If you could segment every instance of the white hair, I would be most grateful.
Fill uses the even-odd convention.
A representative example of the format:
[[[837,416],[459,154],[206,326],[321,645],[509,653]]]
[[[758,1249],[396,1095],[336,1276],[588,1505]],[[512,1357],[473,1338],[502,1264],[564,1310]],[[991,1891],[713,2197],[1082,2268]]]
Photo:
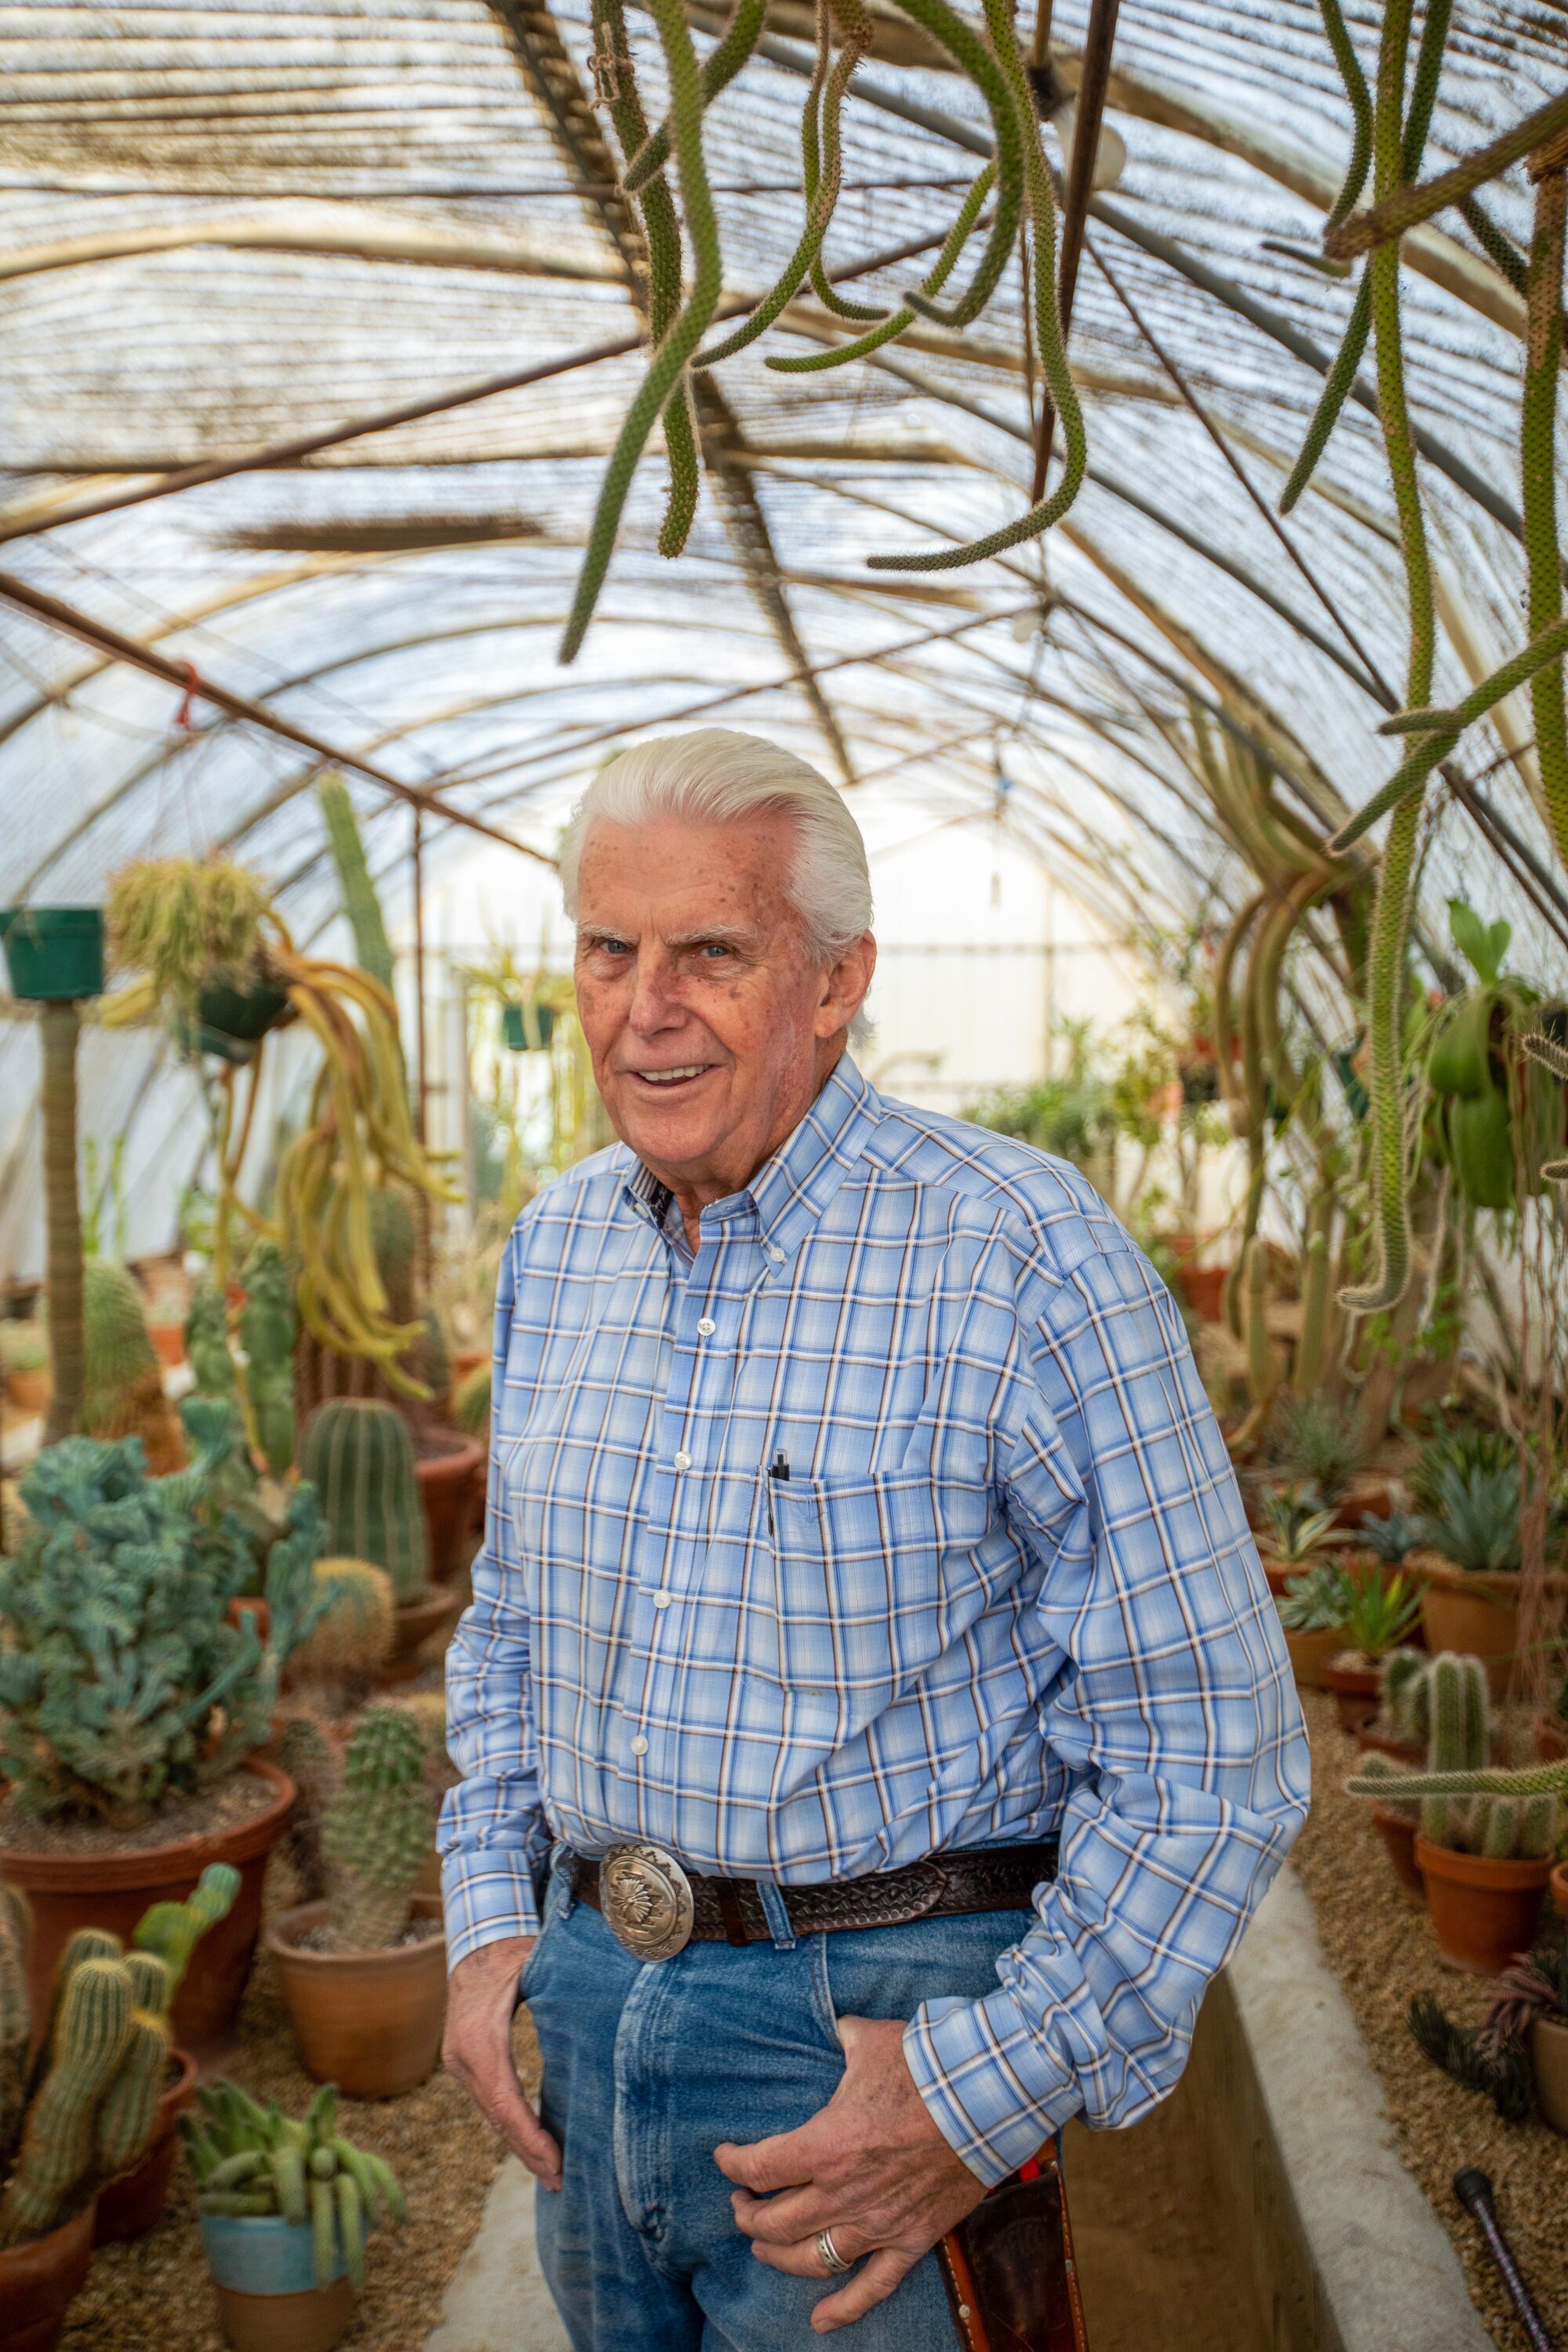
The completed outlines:
[[[567,915],[576,921],[580,858],[589,829],[598,820],[631,826],[675,816],[700,823],[728,823],[773,813],[788,816],[795,829],[795,851],[789,879],[789,899],[801,919],[809,952],[826,969],[872,926],[872,900],[865,840],[841,796],[816,770],[790,751],[761,737],[712,727],[649,741],[624,752],[603,768],[574,807],[561,845],[558,866]]]

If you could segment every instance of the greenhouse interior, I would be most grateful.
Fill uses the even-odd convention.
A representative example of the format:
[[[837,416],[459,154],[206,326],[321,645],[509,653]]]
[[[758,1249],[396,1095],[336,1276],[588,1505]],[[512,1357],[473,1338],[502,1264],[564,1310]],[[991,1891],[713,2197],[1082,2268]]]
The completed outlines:
[[[1557,0],[211,0],[6,10],[0,185],[0,2352],[602,2352],[844,2343],[1069,2352],[1477,2352],[1568,2345],[1568,656],[1563,490],[1568,10]],[[711,2213],[679,2263],[627,2184],[633,2010],[677,1996],[659,2062],[697,2138],[647,2207]],[[879,2109],[830,1974],[936,1903],[865,2032],[900,2032]],[[728,2170],[712,2082],[740,1983],[776,2172]],[[626,2241],[647,2294],[634,2323],[572,2270]],[[798,2102],[784,1988],[805,1968],[827,2006]],[[607,1756],[642,1677],[683,1728]],[[944,1979],[938,1934],[1006,1916],[979,1971]],[[867,2220],[898,2166],[933,2186],[921,2222]],[[783,1395],[817,1399],[816,1450],[773,1449]],[[810,2136],[830,2094],[847,2148],[838,2205]],[[913,1490],[883,1423],[922,1392]],[[877,2154],[871,2117],[897,2111],[915,2155]],[[960,1899],[977,1855],[1015,1892]],[[710,761],[709,798],[661,792]]]

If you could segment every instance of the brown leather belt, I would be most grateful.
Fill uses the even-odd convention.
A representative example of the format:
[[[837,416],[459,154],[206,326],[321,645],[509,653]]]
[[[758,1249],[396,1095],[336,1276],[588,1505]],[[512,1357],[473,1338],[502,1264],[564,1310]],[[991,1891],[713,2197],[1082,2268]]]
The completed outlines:
[[[1003,1847],[945,1852],[896,1870],[779,1889],[793,1931],[801,1936],[901,1925],[922,1919],[1029,1907],[1034,1886],[1055,1876],[1058,1849],[1055,1841]],[[648,1845],[616,1848],[603,1860],[575,1855],[574,1894],[602,1913],[619,1937],[638,1958],[664,1958],[690,1939],[725,1941],[736,1947],[773,1938],[756,1882],[686,1872],[661,1850]],[[655,1885],[654,1904],[663,1900],[657,1881],[673,1871],[689,1892],[689,1924],[684,1891],[677,1894],[681,1917],[678,1921],[650,1915],[645,1885]]]

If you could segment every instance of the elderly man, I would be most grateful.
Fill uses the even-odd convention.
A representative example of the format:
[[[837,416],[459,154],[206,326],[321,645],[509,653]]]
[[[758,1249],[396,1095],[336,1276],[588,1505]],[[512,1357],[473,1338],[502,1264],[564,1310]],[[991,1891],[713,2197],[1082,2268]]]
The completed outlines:
[[[813,769],[761,739],[710,730],[641,746],[603,771],[576,810],[561,856],[581,1020],[618,1145],[571,1170],[527,1207],[499,1280],[489,1529],[449,1664],[449,1745],[463,1775],[443,1820],[451,1980],[446,2061],[539,2181],[540,2254],[576,2352],[779,2352],[851,2322],[856,2346],[920,2352],[954,2340],[933,2246],[1072,2115],[1100,2127],[1132,2122],[1173,2085],[1203,1994],[1292,1840],[1307,1801],[1307,1755],[1282,1644],[1226,1453],[1168,1291],[1077,1171],[1013,1140],[879,1097],[847,1052],[875,964],[866,851],[842,800]],[[544,2060],[537,2116],[514,2074],[509,2026],[520,1999],[531,2006]]]

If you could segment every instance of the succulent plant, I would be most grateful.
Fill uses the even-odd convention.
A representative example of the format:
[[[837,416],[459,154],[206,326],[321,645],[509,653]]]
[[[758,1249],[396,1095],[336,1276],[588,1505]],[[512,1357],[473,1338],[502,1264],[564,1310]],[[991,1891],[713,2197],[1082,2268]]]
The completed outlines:
[[[323,1938],[331,1949],[361,1951],[389,1948],[397,1943],[408,1923],[414,1891],[430,1848],[436,1809],[426,1773],[427,1738],[416,1720],[402,1708],[379,1705],[362,1716],[348,1743],[342,1786],[322,1824],[322,1851],[328,1872],[328,1909]]]
[[[1501,1467],[1448,1463],[1438,1467],[1433,1481],[1434,1508],[1422,1518],[1423,1541],[1462,1570],[1478,1573],[1517,1572],[1521,1564],[1521,1469],[1517,1455]]]
[[[1348,1648],[1374,1662],[1397,1648],[1416,1621],[1420,1609],[1420,1595],[1398,1571],[1387,1576],[1382,1567],[1351,1579],[1352,1600],[1345,1623]]]
[[[1276,1560],[1288,1565],[1306,1562],[1331,1538],[1337,1526],[1334,1511],[1322,1508],[1299,1487],[1264,1494],[1261,1506],[1267,1531],[1262,1548]]]
[[[238,1335],[247,1360],[244,1379],[253,1443],[269,1470],[279,1478],[290,1469],[294,1457],[293,1356],[296,1330],[290,1280],[281,1254],[273,1241],[257,1241],[246,1260],[241,1276],[247,1297],[238,1318]]]
[[[141,1290],[127,1268],[106,1261],[89,1259],[83,1267],[83,1322],[85,1372],[80,1423],[84,1435],[107,1440],[136,1435],[142,1439],[151,1469],[158,1475],[181,1467],[184,1456],[179,1431],[164,1394],[163,1369],[150,1338]]]
[[[1303,1396],[1281,1395],[1274,1407],[1268,1450],[1270,1461],[1304,1484],[1316,1508],[1332,1507],[1344,1498],[1366,1452],[1354,1412],[1320,1394]]]
[[[318,1488],[334,1554],[371,1562],[388,1572],[399,1606],[416,1598],[426,1584],[428,1562],[426,1527],[417,1485],[413,1443],[404,1420],[393,1406],[374,1400],[342,1398],[321,1405],[306,1424],[300,1451],[301,1469]]]
[[[1555,1850],[1561,1801],[1568,1792],[1568,1761],[1513,1769],[1487,1767],[1490,1731],[1484,1665],[1477,1659],[1445,1654],[1431,1662],[1427,1705],[1429,1725],[1428,1766],[1424,1771],[1406,1772],[1384,1757],[1369,1756],[1346,1783],[1347,1791],[1407,1811],[1418,1803],[1421,1833],[1433,1844],[1497,1859],[1542,1857]]]
[[[1417,1517],[1397,1510],[1384,1517],[1368,1514],[1361,1517],[1355,1541],[1385,1565],[1397,1566],[1423,1542],[1423,1524]]]
[[[265,1646],[249,1614],[238,1627],[227,1622],[227,1608],[253,1573],[253,1552],[232,1512],[210,1527],[198,1516],[233,1444],[233,1408],[212,1400],[188,1400],[184,1413],[196,1454],[189,1469],[159,1481],[147,1477],[140,1442],[68,1439],[41,1454],[21,1485],[31,1525],[16,1557],[0,1565],[0,1613],[8,1633],[0,1654],[0,1772],[27,1811],[100,1816],[114,1827],[138,1827],[163,1801],[209,1785],[266,1739],[282,1662],[293,1642],[310,1631],[315,1599],[309,1571],[320,1539],[313,1494],[300,1487],[291,1499],[289,1533],[273,1546],[266,1580],[272,1625]]]
[[[1430,1516],[1440,1508],[1440,1480],[1447,1470],[1455,1469],[1467,1478],[1473,1471],[1500,1472],[1518,1464],[1520,1449],[1516,1439],[1510,1431],[1492,1424],[1476,1424],[1444,1431],[1423,1445],[1406,1480],[1416,1513]]]
[[[325,1596],[326,1606],[310,1634],[292,1654],[289,1670],[291,1683],[325,1684],[345,1693],[363,1695],[391,1651],[395,1630],[395,1606],[391,1580],[384,1570],[359,1559],[328,1557],[316,1560],[312,1573],[319,1591]]]
[[[239,1871],[226,1863],[207,1865],[191,1894],[182,1901],[162,1901],[148,1907],[132,1933],[134,1951],[156,1959],[167,1977],[165,2008],[180,1987],[197,1941],[227,1916],[238,1895],[241,1882]]]
[[[1300,1633],[1342,1629],[1347,1625],[1356,1599],[1357,1584],[1335,1559],[1326,1559],[1289,1580],[1278,1605],[1279,1622],[1286,1631]]]
[[[279,2217],[297,2226],[311,2228],[314,2276],[323,2285],[338,2273],[338,2247],[354,2284],[363,2284],[364,2238],[383,2223],[400,2224],[406,2219],[406,2200],[385,2160],[345,2139],[337,2128],[337,2089],[329,2084],[318,2090],[303,2119],[288,2118],[273,2100],[263,2105],[231,2081],[220,2080],[197,2089],[200,2116],[181,2116],[178,2129],[197,2188],[199,2212],[226,2218]]]

